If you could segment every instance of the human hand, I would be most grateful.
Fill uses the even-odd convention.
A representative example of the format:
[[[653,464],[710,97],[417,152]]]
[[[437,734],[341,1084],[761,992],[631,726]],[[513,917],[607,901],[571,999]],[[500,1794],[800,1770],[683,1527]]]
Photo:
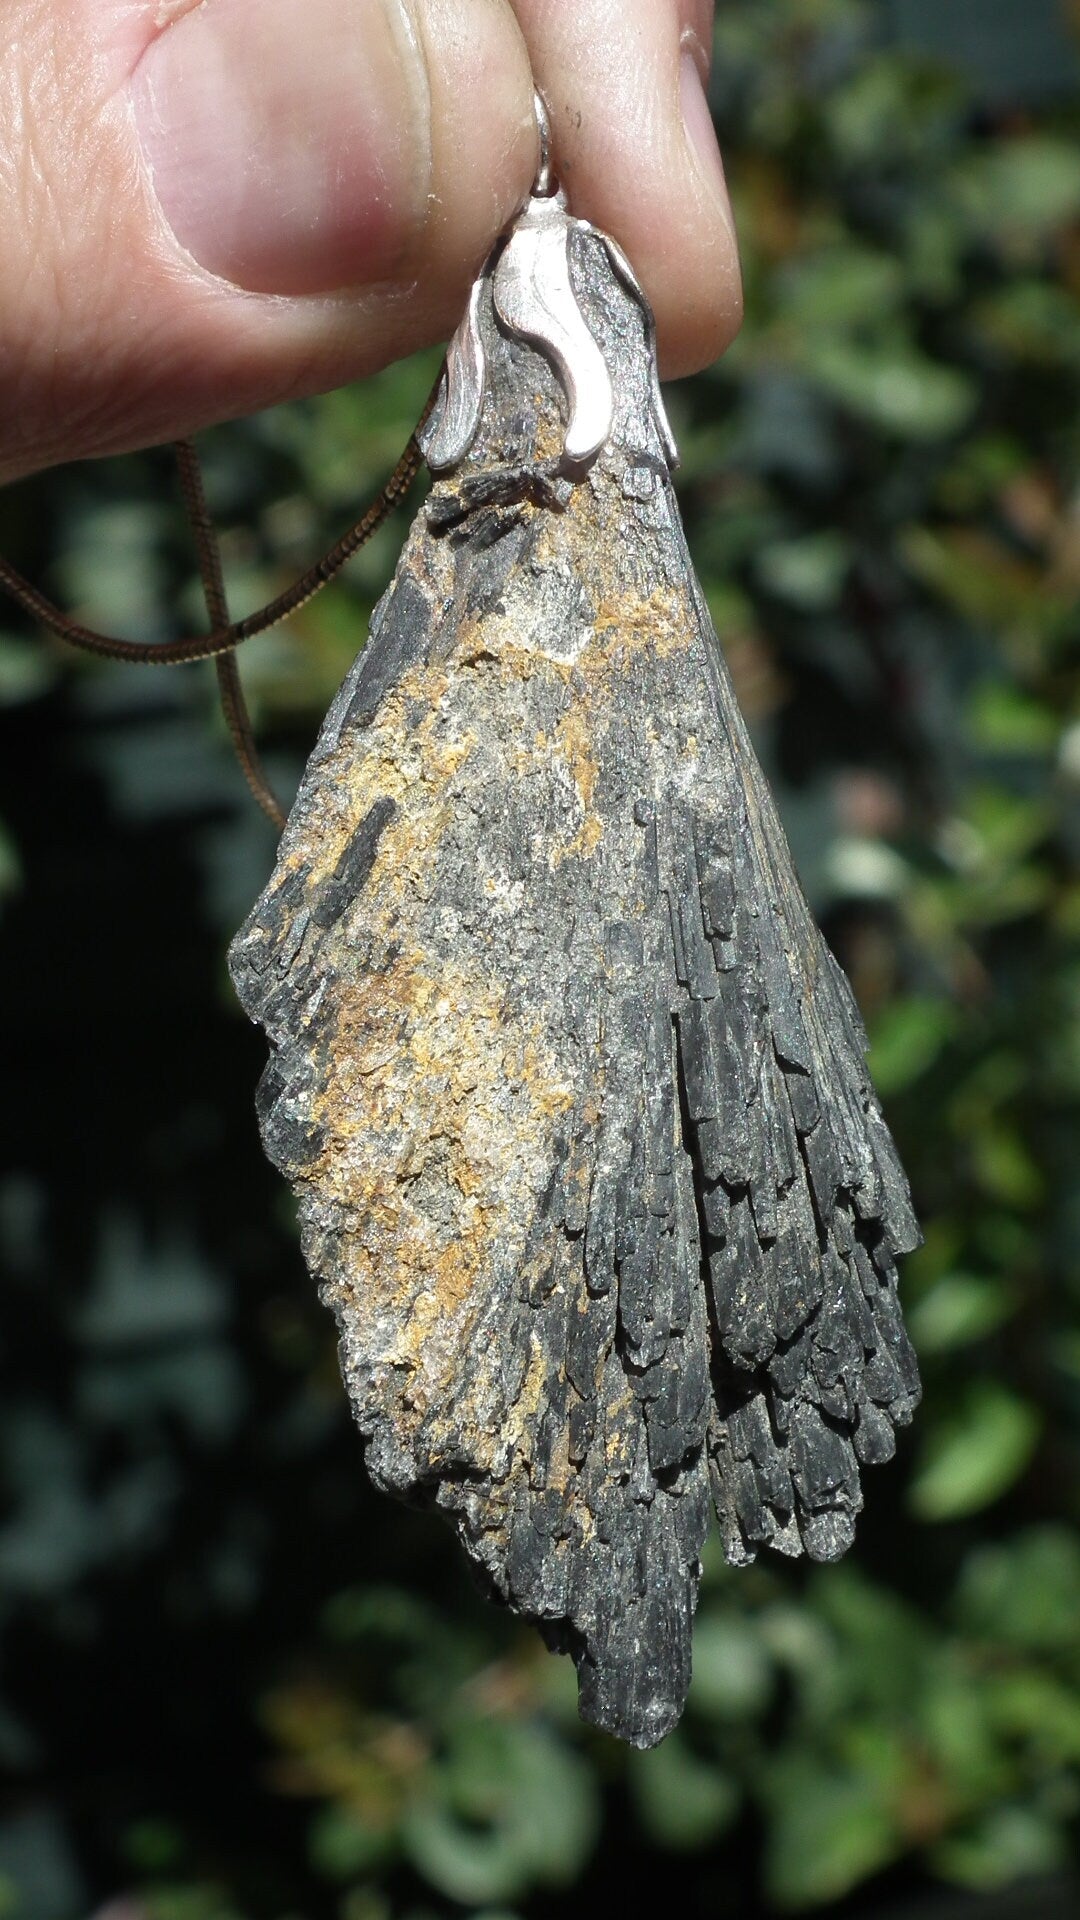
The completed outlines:
[[[303,0],[0,0],[0,366],[3,370],[0,481],[61,461],[179,439],[208,424],[358,378],[453,331],[484,255],[527,195],[538,159],[532,88],[539,85],[551,113],[555,165],[574,212],[614,234],[628,254],[655,308],[663,373],[675,376],[709,363],[734,336],[740,317],[739,269],[730,211],[701,83],[711,42],[712,0]]]

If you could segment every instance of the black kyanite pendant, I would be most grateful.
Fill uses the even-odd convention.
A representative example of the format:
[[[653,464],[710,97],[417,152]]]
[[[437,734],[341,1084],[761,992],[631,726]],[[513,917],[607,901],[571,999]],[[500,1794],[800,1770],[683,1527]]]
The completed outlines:
[[[813,924],[693,573],[669,477],[674,451],[657,387],[651,316],[619,250],[552,196],[536,197],[477,282],[425,445],[438,479],[307,768],[269,886],[231,949],[236,991],[273,1046],[258,1098],[266,1150],[299,1195],[305,1257],[340,1325],[342,1369],[376,1485],[443,1509],[494,1592],[577,1661],[584,1716],[639,1747],[655,1744],[678,1721],[689,1681],[699,1558],[714,1507],[728,1560],[742,1565],[764,1547],[831,1561],[852,1542],[863,1465],[887,1460],[919,1397],[918,1374],[898,1309],[895,1259],[918,1241],[906,1183],[865,1069],[865,1039],[848,985]]]

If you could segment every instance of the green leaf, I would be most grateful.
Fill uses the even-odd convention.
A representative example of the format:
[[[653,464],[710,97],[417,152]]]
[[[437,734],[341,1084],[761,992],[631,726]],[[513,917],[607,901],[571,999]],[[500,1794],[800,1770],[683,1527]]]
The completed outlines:
[[[963,1570],[956,1600],[957,1616],[965,1632],[1035,1652],[1072,1652],[1076,1646],[1077,1624],[1080,1619],[1080,1537],[1063,1524],[1029,1529],[1007,1543],[982,1548],[969,1559]]]
[[[160,1875],[175,1870],[186,1851],[182,1834],[176,1823],[168,1819],[146,1818],[134,1823],[127,1831],[124,1841],[124,1852],[133,1867],[140,1873]]]
[[[797,313],[801,327],[820,326],[833,331],[842,327],[865,328],[868,316],[875,321],[902,304],[904,293],[903,266],[893,255],[851,244],[824,249],[798,261],[783,277],[777,293]]]
[[[388,1899],[370,1886],[360,1885],[349,1888],[342,1900],[338,1909],[339,1920],[394,1920]]]
[[[1022,443],[997,428],[966,436],[934,480],[933,497],[948,514],[967,516],[986,505],[994,503],[1006,485],[1028,470],[1029,457]]]
[[[915,1693],[928,1639],[926,1627],[918,1613],[893,1592],[863,1576],[854,1567],[844,1565],[820,1571],[811,1590],[818,1613],[830,1625],[835,1646],[839,1649],[846,1683],[862,1700],[876,1703],[892,1721],[905,1713]],[[880,1647],[889,1645],[890,1661],[880,1660]],[[847,1718],[841,1706],[839,1719]]]
[[[481,1904],[514,1899],[536,1885],[563,1886],[573,1881],[594,1845],[598,1816],[594,1779],[572,1749],[539,1728],[525,1724],[468,1722],[456,1729],[445,1757],[430,1778],[429,1787],[407,1812],[402,1833],[405,1850],[416,1869],[440,1892],[463,1903]]]
[[[1014,360],[1029,361],[1038,366],[1075,366],[1080,360],[1080,311],[1074,296],[1065,288],[1042,280],[1025,279],[1003,286],[976,303],[970,322],[983,347]]]
[[[886,1866],[901,1849],[900,1837],[889,1813],[871,1784],[857,1773],[834,1772],[809,1754],[793,1753],[770,1769],[767,1794],[766,1878],[774,1901],[785,1909],[801,1909],[837,1900],[871,1874]]]
[[[766,1707],[772,1690],[772,1663],[760,1632],[739,1616],[715,1613],[699,1616],[695,1630],[693,1652],[693,1681],[690,1696],[691,1705],[705,1717],[723,1722],[756,1718]]]
[[[764,547],[757,558],[755,571],[762,587],[776,597],[805,611],[822,611],[834,606],[840,598],[851,565],[853,550],[850,542],[840,534],[831,531],[807,535],[798,539],[774,542]]]
[[[884,1096],[899,1093],[915,1083],[933,1065],[955,1030],[956,1017],[954,1008],[944,999],[912,995],[893,1002],[878,1015],[871,1034],[870,1068],[876,1086]]]
[[[983,1679],[964,1645],[941,1648],[926,1677],[919,1704],[919,1737],[940,1780],[946,1783],[956,1807],[966,1807],[1008,1794],[1015,1786],[1015,1766],[994,1735]]]
[[[849,78],[827,99],[825,123],[838,159],[849,167],[878,168],[884,159],[923,162],[928,143],[936,143],[949,128],[964,95],[958,78],[941,68],[914,67],[889,53],[870,55],[864,49]],[[859,15],[848,12],[848,31]]]
[[[924,1355],[946,1353],[975,1343],[997,1330],[1017,1308],[1016,1293],[1003,1280],[961,1272],[943,1274],[928,1292],[908,1311],[909,1329],[917,1351]]]
[[[421,1595],[386,1585],[371,1585],[366,1587],[346,1589],[332,1596],[324,1608],[322,1621],[325,1631],[333,1638],[345,1642],[354,1641],[383,1643],[390,1642],[411,1647],[429,1645],[440,1624],[437,1610]]]
[[[978,393],[970,378],[959,370],[927,359],[906,343],[866,346],[839,338],[807,340],[805,351],[807,366],[822,387],[845,408],[876,429],[913,441],[930,441],[945,438],[963,426],[975,408]]]
[[[244,1920],[224,1889],[212,1883],[196,1883],[159,1886],[144,1892],[139,1900],[147,1920]]]
[[[392,1828],[372,1826],[349,1808],[330,1803],[321,1809],[313,1820],[309,1836],[309,1847],[312,1863],[318,1873],[331,1880],[346,1881],[371,1870],[393,1851],[395,1837]]]
[[[720,580],[709,584],[707,596],[710,615],[721,639],[733,631],[741,632],[756,625],[756,618],[752,601],[735,583],[727,580]]]
[[[903,225],[904,264],[909,293],[936,306],[954,300],[963,289],[963,256],[966,236],[954,210],[929,197],[914,200],[907,209]]]
[[[1007,250],[1029,255],[1059,228],[1080,213],[1080,153],[1073,142],[1046,134],[1029,134],[1011,141],[986,144],[970,153],[953,177],[959,205],[975,231],[987,238],[1004,244]]]
[[[57,671],[56,658],[42,644],[17,640],[0,634],[0,707],[12,706],[36,698],[54,684]]]
[[[0,1914],[9,1913],[12,1920],[72,1920],[86,1912],[86,1898],[67,1825],[58,1809],[42,1798],[29,1801],[23,1808],[10,1804],[0,1823]]]
[[[103,1219],[93,1282],[76,1324],[79,1337],[89,1347],[103,1351],[121,1351],[129,1347],[164,1346],[214,1332],[221,1326],[227,1312],[222,1279],[208,1264],[200,1250],[177,1238],[152,1248],[141,1243],[138,1225],[128,1214],[118,1212]]]
[[[818,1726],[830,1725],[844,1699],[849,1676],[844,1663],[843,1650],[824,1622],[807,1605],[773,1604],[762,1617],[762,1633],[772,1658],[790,1680],[798,1699],[800,1713],[808,1723]]]
[[[1029,1209],[1038,1205],[1044,1194],[1044,1178],[1018,1128],[1004,1119],[988,1115],[969,1140],[969,1151],[974,1175],[983,1191],[996,1202],[1020,1209]]]
[[[1029,1403],[998,1382],[980,1381],[967,1389],[936,1430],[932,1430],[923,1445],[922,1462],[912,1484],[909,1497],[912,1509],[923,1521],[942,1522],[974,1513],[993,1503],[1015,1483],[1030,1462],[1042,1430],[1039,1415]]]
[[[651,1752],[633,1755],[629,1761],[628,1782],[645,1829],[658,1845],[678,1850],[698,1848],[715,1839],[731,1825],[740,1807],[741,1795],[737,1783],[715,1763],[707,1764],[692,1753],[683,1737],[676,1733]]]
[[[1053,821],[1046,798],[1018,794],[999,787],[982,784],[967,795],[964,810],[967,824],[974,835],[973,853],[983,871],[1016,863],[1033,852],[1044,838]]]
[[[1033,656],[1037,662],[1043,635],[1052,637],[1071,620],[1076,598],[1071,588],[1058,586],[1041,563],[1008,547],[999,538],[972,526],[961,525],[942,531],[914,524],[897,533],[897,550],[912,573],[965,619],[1008,637],[1020,635],[1025,663]]]
[[[1008,1885],[1020,1879],[1054,1872],[1068,1864],[1071,1848],[1059,1822],[1027,1805],[1007,1805],[991,1809],[965,1832],[940,1844],[931,1855],[932,1865],[945,1877],[972,1889],[985,1890]],[[1035,1911],[1035,1895],[1028,1895]]]
[[[1060,718],[1046,705],[1029,697],[1017,686],[1001,682],[984,682],[973,695],[968,714],[968,724],[974,744],[986,752],[998,754],[1048,756],[1055,750],[1061,731]]]
[[[1050,1766],[1073,1765],[1080,1763],[1080,1700],[1073,1685],[1034,1668],[1021,1668],[988,1675],[985,1681],[988,1710],[995,1725],[1010,1742],[1025,1742],[1029,1750],[1040,1754]]]
[[[1048,867],[1030,865],[1003,875],[990,874],[958,888],[956,892],[957,923],[972,929],[988,929],[1031,917],[1046,908],[1052,901],[1055,890],[1055,877]]]

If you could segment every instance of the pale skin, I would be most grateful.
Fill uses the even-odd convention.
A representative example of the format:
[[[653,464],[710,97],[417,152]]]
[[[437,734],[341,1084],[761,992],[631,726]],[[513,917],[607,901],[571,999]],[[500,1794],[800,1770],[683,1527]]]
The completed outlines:
[[[532,87],[540,87],[551,115],[555,164],[575,212],[613,233],[630,257],[656,311],[663,374],[671,378],[707,365],[731,342],[742,315],[738,259],[727,194],[701,86],[711,45],[712,0],[0,0],[0,482],[57,463],[187,437],[207,425],[359,378],[454,330],[472,277],[527,193],[538,161]]]

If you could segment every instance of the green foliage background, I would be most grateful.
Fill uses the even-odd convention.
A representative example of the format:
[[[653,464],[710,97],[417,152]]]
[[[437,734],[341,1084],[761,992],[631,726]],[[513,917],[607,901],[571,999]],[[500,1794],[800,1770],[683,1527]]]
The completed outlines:
[[[836,1569],[707,1567],[685,1726],[652,1756],[628,1755],[578,1725],[568,1667],[480,1600],[437,1521],[395,1509],[368,1490],[336,1373],[332,1334],[300,1266],[286,1196],[259,1156],[250,1101],[263,1052],[228,997],[223,947],[266,875],[273,839],[243,796],[202,671],[98,670],[46,647],[7,613],[0,641],[0,992],[4,1023],[0,1517],[0,1917],[75,1920],[109,1900],[111,1920],[419,1920],[449,1914],[534,1920],[668,1900],[690,1915],[944,1915],[1012,1912],[1075,1911],[1080,1800],[1080,877],[1080,114],[1058,11],[994,4],[984,22],[1058,34],[1039,107],[1010,99],[1008,64],[977,83],[889,38],[918,11],[842,0],[727,0],[718,32],[714,101],[737,203],[749,301],[745,332],[722,364],[672,394],[690,541],[810,893],[868,1015],[876,1077],[911,1172],[927,1237],[904,1279],[927,1401],[897,1466],[874,1474],[856,1552]],[[433,373],[430,357],[367,385],[208,436],[207,460],[238,610],[284,584],[392,465]],[[0,501],[2,550],[68,601],[115,629],[164,636],[197,617],[197,600],[162,457],[34,479]],[[393,565],[400,524],[359,559],[346,586],[246,653],[245,672],[279,786],[287,791]]]

